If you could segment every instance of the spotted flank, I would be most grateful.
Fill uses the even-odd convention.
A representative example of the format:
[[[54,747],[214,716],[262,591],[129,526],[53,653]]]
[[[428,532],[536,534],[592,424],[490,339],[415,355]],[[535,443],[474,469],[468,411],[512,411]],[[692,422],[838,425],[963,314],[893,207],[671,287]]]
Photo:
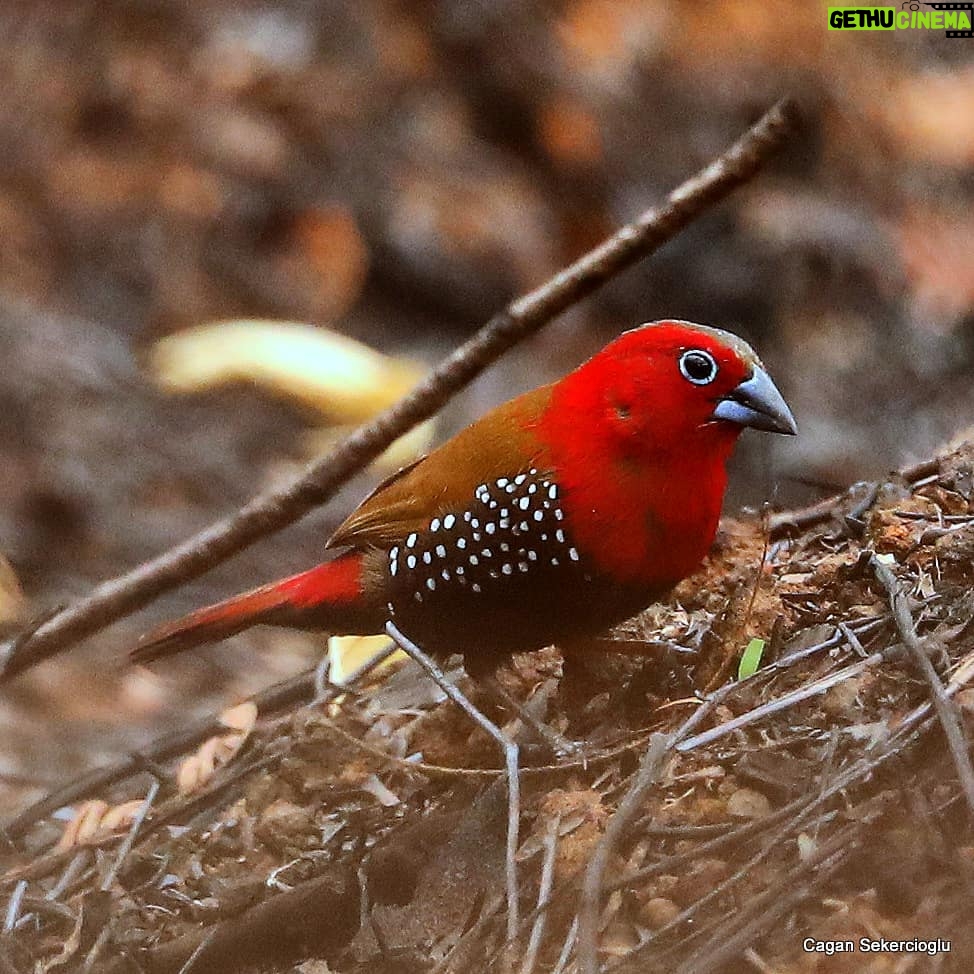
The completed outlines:
[[[558,483],[533,467],[526,472],[482,483],[475,488],[468,509],[442,513],[432,518],[424,530],[409,533],[404,542],[388,551],[388,568],[394,594],[388,608],[394,613],[397,604],[434,602],[437,598],[462,596],[503,597],[516,575],[550,574],[549,569],[576,570],[581,557],[566,531]],[[577,570],[572,573],[588,581],[588,577]]]

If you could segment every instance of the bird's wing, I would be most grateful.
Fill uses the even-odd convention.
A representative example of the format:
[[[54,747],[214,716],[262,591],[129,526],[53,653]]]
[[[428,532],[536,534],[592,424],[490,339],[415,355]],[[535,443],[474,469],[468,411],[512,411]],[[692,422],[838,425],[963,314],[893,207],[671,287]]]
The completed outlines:
[[[547,468],[548,459],[535,431],[536,422],[550,399],[551,386],[544,386],[516,398],[496,408],[434,451],[398,471],[381,483],[338,528],[328,542],[328,546],[387,547],[411,532],[423,530],[434,516],[463,510],[474,501],[476,488],[487,479],[514,476],[534,466]]]

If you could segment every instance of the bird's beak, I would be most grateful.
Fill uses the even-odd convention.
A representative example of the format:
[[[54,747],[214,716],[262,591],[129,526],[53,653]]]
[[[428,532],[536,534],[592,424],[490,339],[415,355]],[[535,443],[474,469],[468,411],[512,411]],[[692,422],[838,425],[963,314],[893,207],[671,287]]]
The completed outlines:
[[[759,366],[755,366],[750,377],[735,388],[717,403],[712,414],[713,418],[764,431],[793,435],[797,433],[797,425],[787,404],[767,372]]]

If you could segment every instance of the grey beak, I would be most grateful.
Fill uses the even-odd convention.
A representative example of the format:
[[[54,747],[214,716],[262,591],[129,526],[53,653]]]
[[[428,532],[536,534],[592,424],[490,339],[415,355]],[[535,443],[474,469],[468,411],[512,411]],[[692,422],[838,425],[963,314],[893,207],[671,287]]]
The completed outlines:
[[[741,383],[724,398],[718,402],[712,414],[713,418],[765,431],[793,435],[797,433],[797,425],[787,404],[767,372],[755,365],[750,378]]]

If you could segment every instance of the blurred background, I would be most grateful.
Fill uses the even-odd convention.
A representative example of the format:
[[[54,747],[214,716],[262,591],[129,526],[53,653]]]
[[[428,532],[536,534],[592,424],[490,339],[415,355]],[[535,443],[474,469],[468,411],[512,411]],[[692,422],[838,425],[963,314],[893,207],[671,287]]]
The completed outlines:
[[[974,39],[946,39],[941,31],[827,32],[825,5],[771,0],[521,0],[297,0],[264,4],[214,0],[7,0],[0,13],[0,429],[0,551],[14,572],[2,585],[6,615],[32,616],[154,555],[301,469],[322,416],[290,395],[243,382],[178,396],[160,387],[148,368],[159,339],[215,319],[291,319],[357,338],[421,373],[503,306],[653,202],[719,152],[783,93],[794,93],[806,111],[807,129],[753,184],[493,368],[442,416],[434,436],[440,439],[499,401],[568,370],[626,327],[662,316],[693,318],[739,331],[757,346],[799,418],[799,438],[745,437],[728,506],[772,498],[780,506],[808,502],[839,487],[928,455],[968,426],[974,413]],[[235,699],[311,664],[323,648],[319,637],[260,631],[150,672],[126,667],[123,654],[150,622],[316,561],[328,533],[376,478],[370,471],[327,507],[0,693],[0,812],[82,767],[108,759],[187,716]]]

